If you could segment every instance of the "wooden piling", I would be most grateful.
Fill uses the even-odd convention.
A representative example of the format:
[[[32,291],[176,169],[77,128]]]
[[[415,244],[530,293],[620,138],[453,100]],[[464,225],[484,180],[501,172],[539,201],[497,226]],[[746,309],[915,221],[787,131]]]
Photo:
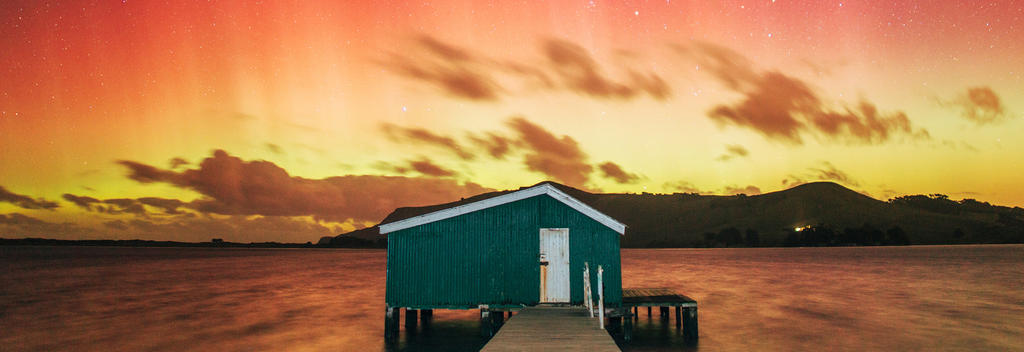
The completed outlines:
[[[493,336],[494,331],[492,325],[492,320],[489,309],[481,306],[480,311],[480,333],[482,337],[489,337]]]
[[[677,329],[680,329],[682,325],[682,315],[681,313],[682,309],[679,305],[674,307],[675,312],[675,316],[676,324]]]
[[[631,316],[627,316],[624,322],[623,333],[623,337],[624,341],[628,342],[632,340],[633,330],[633,320],[635,317],[635,315]],[[634,311],[636,309],[634,306]]]
[[[685,341],[695,343],[698,335],[697,320],[697,301],[667,288],[623,288],[623,305],[628,308],[632,306],[635,312],[638,306],[644,306],[648,308],[648,316],[650,320],[652,307],[659,307],[662,323],[667,325],[670,318],[669,307],[675,307],[677,329],[682,328]]]
[[[425,327],[431,323],[432,321],[433,310],[431,309],[420,310],[420,317],[421,321]]]
[[[406,313],[405,322],[405,328],[408,330],[415,330],[418,320],[418,311],[414,309],[409,309],[405,309]]]
[[[491,326],[494,333],[501,328],[500,327],[504,324],[504,311],[496,311],[491,313]]]
[[[699,336],[698,329],[698,314],[697,307],[687,307],[683,325],[684,323],[684,331],[683,329],[684,339],[690,341],[697,341]]]
[[[610,317],[608,318],[609,322],[608,331],[615,333],[616,333],[621,330],[622,322],[622,318],[620,317]]]
[[[396,307],[387,307],[386,310],[385,333],[385,339],[389,341],[396,339],[398,335],[399,327],[398,322],[400,315],[400,308]]]

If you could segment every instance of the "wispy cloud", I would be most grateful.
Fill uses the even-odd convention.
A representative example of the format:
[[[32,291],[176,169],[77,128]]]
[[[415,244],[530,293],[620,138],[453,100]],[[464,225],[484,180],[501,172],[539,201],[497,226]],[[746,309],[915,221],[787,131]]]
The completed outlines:
[[[619,165],[610,161],[599,164],[598,167],[603,177],[614,181],[621,184],[635,183],[641,179],[641,175],[627,172]]]
[[[433,177],[408,177],[361,175],[351,175],[314,179],[292,176],[284,169],[272,162],[259,160],[247,161],[219,149],[194,167],[181,171],[164,170],[142,163],[124,160],[119,163],[129,169],[128,178],[144,183],[160,182],[197,192],[204,197],[187,203],[187,207],[197,212],[230,215],[310,216],[318,220],[342,222],[350,220],[361,221],[378,221],[397,207],[436,204],[492,190],[469,182],[461,184],[453,180]],[[161,206],[155,200],[148,205]]]
[[[736,144],[736,145],[731,144],[726,146],[726,152],[715,159],[721,161],[727,161],[736,158],[741,158],[749,156],[749,151],[741,145]]]
[[[15,193],[8,190],[2,186],[0,186],[0,202],[6,202],[25,209],[43,209],[52,210],[59,207],[58,203],[41,198],[34,198],[24,195]]]
[[[538,91],[565,91],[597,99],[631,99],[645,95],[658,100],[665,100],[672,95],[672,89],[666,80],[654,72],[642,71],[633,67],[619,67],[621,78],[613,78],[606,68],[599,64],[585,48],[570,41],[550,38],[543,41],[538,49],[545,60],[534,62],[524,62],[506,58],[495,58],[422,34],[401,53],[393,53],[381,64],[393,72],[406,78],[426,84],[451,97],[475,101],[488,102],[497,101],[509,95],[523,95]]]
[[[403,143],[412,143],[435,146],[451,151],[461,158],[467,160],[471,160],[476,157],[452,137],[440,135],[423,128],[413,127],[403,127],[388,123],[384,123],[380,127],[390,139],[396,142]]]
[[[860,186],[860,183],[844,171],[840,170],[830,162],[826,161],[822,161],[816,166],[809,167],[805,171],[798,173],[789,175],[782,180],[782,185],[792,187],[809,182],[818,181],[834,181],[849,186]]]
[[[944,102],[945,105],[960,109],[962,117],[979,125],[992,124],[998,123],[1006,120],[1011,117],[1001,99],[992,88],[985,86],[969,88],[949,102]]]
[[[864,100],[855,106],[845,106],[839,109],[831,109],[806,82],[778,71],[756,71],[756,65],[744,56],[728,48],[708,42],[695,41],[687,45],[677,46],[677,52],[686,58],[694,60],[718,79],[727,88],[744,96],[740,100],[731,104],[721,104],[714,107],[708,112],[708,117],[723,125],[732,125],[750,129],[759,133],[770,139],[801,145],[806,134],[811,134],[858,143],[875,143],[886,142],[896,135],[903,135],[912,138],[931,138],[925,129],[915,128],[905,113],[899,111],[886,114],[879,113],[875,105]]]

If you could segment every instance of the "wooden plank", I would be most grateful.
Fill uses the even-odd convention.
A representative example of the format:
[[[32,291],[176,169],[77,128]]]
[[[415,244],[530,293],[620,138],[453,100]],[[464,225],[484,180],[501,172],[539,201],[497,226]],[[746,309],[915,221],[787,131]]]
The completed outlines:
[[[607,332],[599,328],[597,319],[590,318],[585,310],[578,307],[530,307],[523,310],[508,320],[498,333],[489,341],[482,351],[490,352],[511,351],[584,351],[589,352],[620,351],[611,337]]]
[[[673,291],[667,288],[623,288],[623,304],[627,306],[667,306],[696,307],[696,301],[691,298]]]

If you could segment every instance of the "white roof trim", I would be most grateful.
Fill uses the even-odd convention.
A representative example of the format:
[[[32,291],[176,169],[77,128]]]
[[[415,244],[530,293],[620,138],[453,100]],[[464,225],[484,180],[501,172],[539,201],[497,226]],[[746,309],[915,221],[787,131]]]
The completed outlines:
[[[471,203],[457,206],[385,224],[379,225],[380,233],[384,234],[454,217],[484,209],[544,194],[548,195],[619,233],[624,235],[625,225],[583,203],[549,184],[545,183],[540,185]]]

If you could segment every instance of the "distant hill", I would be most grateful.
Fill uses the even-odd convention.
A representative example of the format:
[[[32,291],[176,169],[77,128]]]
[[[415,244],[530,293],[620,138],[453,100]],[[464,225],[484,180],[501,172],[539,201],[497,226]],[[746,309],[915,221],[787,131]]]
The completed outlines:
[[[888,202],[877,200],[831,182],[815,182],[801,185],[785,190],[757,195],[713,196],[688,193],[660,194],[594,194],[556,183],[551,184],[602,212],[626,224],[628,229],[622,240],[622,247],[682,247],[909,244],[1024,243],[1024,208],[996,206],[970,199],[953,201],[942,195],[920,195],[899,197]],[[387,243],[376,225],[322,240],[323,244],[348,247],[383,247]],[[487,193],[450,203],[419,207],[399,207],[381,222],[386,223],[511,192],[504,191]]]

